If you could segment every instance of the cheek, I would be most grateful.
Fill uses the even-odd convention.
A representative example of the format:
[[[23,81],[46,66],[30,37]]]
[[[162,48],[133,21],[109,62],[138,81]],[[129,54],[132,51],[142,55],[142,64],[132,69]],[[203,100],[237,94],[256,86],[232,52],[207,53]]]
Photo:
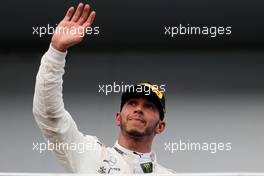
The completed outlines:
[[[155,120],[151,120],[156,123],[158,120],[159,122],[160,117],[159,119],[159,112],[153,111],[146,111],[146,116],[147,114],[148,118],[153,119]]]
[[[124,122],[127,116],[127,114],[126,110],[122,110],[120,114],[120,121],[123,121]]]
[[[148,120],[147,125],[149,127],[156,128],[159,122],[159,116],[152,114],[154,115],[148,117],[151,119]]]
[[[131,110],[130,108],[126,107],[124,107],[121,112],[121,116],[124,118],[126,118],[129,114]]]

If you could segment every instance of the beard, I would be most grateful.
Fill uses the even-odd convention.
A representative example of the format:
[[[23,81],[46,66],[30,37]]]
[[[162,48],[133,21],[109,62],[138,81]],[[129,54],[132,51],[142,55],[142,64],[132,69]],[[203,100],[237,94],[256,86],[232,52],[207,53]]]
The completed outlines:
[[[121,116],[120,123],[120,127],[122,131],[123,131],[130,136],[136,138],[140,138],[150,136],[155,133],[155,129],[159,122],[159,121],[152,126],[150,126],[144,129],[144,131],[142,131],[135,129],[131,128],[133,129],[128,129],[127,124],[121,119],[123,119]]]

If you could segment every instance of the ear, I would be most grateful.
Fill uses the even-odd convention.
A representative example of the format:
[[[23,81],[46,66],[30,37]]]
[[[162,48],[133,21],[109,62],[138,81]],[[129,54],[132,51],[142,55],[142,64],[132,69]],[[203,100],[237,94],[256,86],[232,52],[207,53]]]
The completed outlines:
[[[155,129],[155,133],[158,134],[162,133],[164,131],[166,124],[164,121],[159,121],[159,122],[156,127]]]
[[[116,115],[116,119],[115,119],[117,127],[118,126],[120,126],[121,120],[121,112],[117,112]]]

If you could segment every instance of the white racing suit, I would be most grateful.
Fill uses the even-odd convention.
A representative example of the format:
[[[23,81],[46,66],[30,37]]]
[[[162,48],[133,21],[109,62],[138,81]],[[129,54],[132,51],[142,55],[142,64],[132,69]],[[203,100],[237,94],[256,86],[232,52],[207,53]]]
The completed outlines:
[[[62,164],[66,167],[67,171],[77,173],[103,173],[120,174],[147,173],[170,174],[175,172],[165,168],[157,163],[156,156],[154,152],[149,153],[151,168],[147,167],[147,172],[143,171],[142,167],[140,164],[140,155],[134,152],[124,148],[117,143],[112,147],[106,147],[94,136],[86,135],[82,134],[78,129],[73,119],[69,113],[64,107],[62,88],[65,60],[66,54],[55,49],[50,45],[48,51],[43,55],[38,73],[36,79],[35,91],[33,105],[33,113],[38,125],[49,142],[56,144],[78,144],[82,143],[90,146],[89,150],[85,150],[84,152],[80,152],[74,148],[70,149],[61,147],[54,150],[56,155]]]

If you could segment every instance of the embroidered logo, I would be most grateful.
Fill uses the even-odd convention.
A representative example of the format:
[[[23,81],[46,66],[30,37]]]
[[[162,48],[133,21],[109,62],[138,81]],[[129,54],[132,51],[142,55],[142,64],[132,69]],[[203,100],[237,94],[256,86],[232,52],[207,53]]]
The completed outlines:
[[[101,166],[98,171],[98,173],[103,174],[107,173],[106,172],[106,168],[103,166]]]
[[[153,164],[150,162],[146,163],[144,163],[140,164],[142,169],[144,173],[152,173],[153,169]]]

